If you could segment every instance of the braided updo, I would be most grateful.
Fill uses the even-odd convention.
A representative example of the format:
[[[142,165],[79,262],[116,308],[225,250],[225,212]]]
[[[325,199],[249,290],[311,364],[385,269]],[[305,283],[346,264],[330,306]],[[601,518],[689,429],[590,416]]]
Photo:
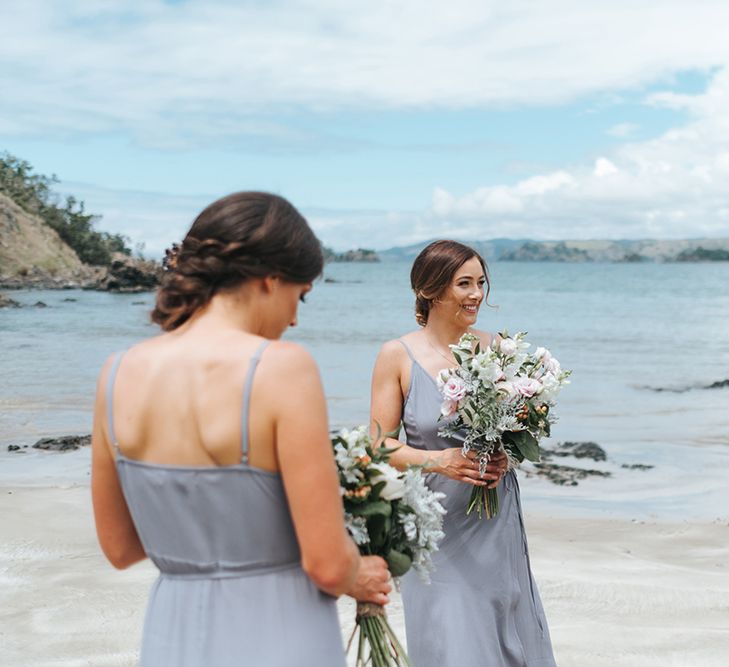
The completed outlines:
[[[486,280],[486,300],[490,289],[490,285],[486,265],[480,254],[472,248],[456,241],[448,240],[439,240],[431,243],[422,250],[413,263],[410,276],[411,280],[411,286],[416,296],[415,309],[416,320],[421,327],[427,324],[431,305],[444,291],[451,283],[458,269],[466,262],[475,257],[480,261]]]
[[[200,308],[206,305],[218,291],[238,286],[248,279],[276,275],[287,281],[304,284],[312,281],[321,274],[323,267],[323,256],[320,242],[298,210],[284,198],[272,194],[259,192],[238,192],[213,202],[199,214],[180,246],[175,251],[174,263],[162,278],[151,319],[166,331],[171,331],[183,324]]]

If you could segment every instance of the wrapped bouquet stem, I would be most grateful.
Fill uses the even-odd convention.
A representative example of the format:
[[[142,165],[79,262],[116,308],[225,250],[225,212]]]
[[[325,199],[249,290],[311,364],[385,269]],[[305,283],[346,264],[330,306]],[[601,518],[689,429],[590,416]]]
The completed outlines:
[[[359,631],[359,636],[356,667],[363,667],[369,663],[373,665],[395,665],[399,667],[412,667],[406,652],[387,620],[385,609],[380,605],[364,602],[358,602],[357,606],[355,627],[348,646],[348,651],[355,636]]]
[[[526,351],[530,346],[521,332],[512,337],[503,331],[486,347],[482,348],[479,337],[465,333],[456,345],[450,346],[458,366],[441,370],[438,376],[438,386],[442,396],[441,415],[443,424],[438,434],[446,438],[458,434],[463,438],[463,453],[475,452],[482,474],[496,452],[504,452],[511,468],[525,460],[540,461],[539,440],[549,436],[554,417],[550,414],[558,393],[566,383],[571,372],[562,370],[558,361],[542,346],[530,354]],[[498,491],[477,485],[473,491],[466,509],[467,515],[476,510],[479,517],[493,518],[499,511]]]
[[[386,560],[392,577],[397,579],[412,568],[426,581],[432,568],[431,554],[436,551],[443,536],[442,521],[445,511],[439,501],[444,495],[431,491],[425,484],[419,469],[412,468],[402,472],[389,465],[388,460],[393,450],[374,446],[365,427],[340,431],[332,440],[339,476],[347,529],[363,555],[379,555]],[[388,622],[384,607],[371,603],[358,603],[354,630],[348,645],[348,651],[357,637],[357,667],[411,667],[410,662],[404,649]]]

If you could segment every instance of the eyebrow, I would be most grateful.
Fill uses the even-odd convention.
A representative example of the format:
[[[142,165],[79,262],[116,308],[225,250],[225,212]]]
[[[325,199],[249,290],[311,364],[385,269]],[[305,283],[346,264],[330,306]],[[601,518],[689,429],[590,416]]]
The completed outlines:
[[[457,275],[456,280],[468,279],[472,279],[472,277],[469,273],[464,275],[458,276]],[[479,278],[481,279],[485,279],[485,274],[481,274]]]

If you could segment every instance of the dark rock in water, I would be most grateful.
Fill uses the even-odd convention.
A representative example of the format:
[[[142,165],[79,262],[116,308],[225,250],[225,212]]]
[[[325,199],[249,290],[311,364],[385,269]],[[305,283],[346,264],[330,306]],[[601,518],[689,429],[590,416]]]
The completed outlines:
[[[622,464],[621,467],[625,469],[646,471],[654,468],[656,466],[645,464]]]
[[[537,476],[546,478],[555,484],[563,486],[577,486],[580,481],[590,477],[600,477],[605,478],[613,476],[610,472],[591,469],[586,469],[560,465],[549,463],[538,463],[534,464],[535,472]]]
[[[13,308],[17,308],[21,307],[21,304],[14,300],[0,293],[0,308],[10,307]]]
[[[725,380],[713,382],[712,384],[705,386],[706,389],[710,389],[723,388],[729,387],[729,379],[725,379]]]
[[[20,451],[21,449],[22,448],[18,445],[11,445],[13,444],[9,445],[8,446],[7,450],[10,452],[16,451]]]
[[[98,290],[130,293],[150,291],[155,289],[160,281],[162,269],[160,264],[152,261],[136,259],[117,252],[111,264],[106,270],[106,274],[95,284],[88,288]]]
[[[72,298],[68,297],[63,299],[63,302],[77,302],[77,300],[76,298]]]
[[[325,283],[335,284],[333,283],[342,284],[342,283],[349,284],[362,284],[364,281],[356,279],[352,280],[342,280],[326,277],[324,280]]]
[[[83,436],[63,436],[56,438],[44,438],[36,442],[32,447],[38,449],[52,451],[67,451],[76,450],[84,446],[89,446],[91,443],[91,435]]]
[[[659,393],[663,392],[678,393],[683,393],[691,389],[686,387],[682,388],[656,387],[644,386],[640,388],[642,388]]]
[[[559,443],[555,448],[551,449],[542,448],[542,457],[547,460],[555,456],[561,457],[572,456],[576,458],[588,458],[594,461],[607,461],[606,451],[596,443],[592,442],[567,442]]]
[[[46,303],[41,301],[37,301],[34,305],[34,307],[40,308],[44,308],[48,307]]]
[[[146,302],[142,301],[133,301],[131,305],[143,305],[141,306],[147,305]]]
[[[716,381],[708,385],[697,385],[674,388],[668,387],[643,387],[655,392],[661,392],[682,393],[697,389],[710,389],[729,388],[729,379]]]

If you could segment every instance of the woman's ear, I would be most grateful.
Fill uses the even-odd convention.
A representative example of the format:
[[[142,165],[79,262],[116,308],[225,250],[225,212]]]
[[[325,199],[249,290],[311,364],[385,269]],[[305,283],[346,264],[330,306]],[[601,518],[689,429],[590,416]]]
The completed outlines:
[[[275,292],[277,290],[280,283],[280,278],[277,276],[264,276],[261,281],[262,287],[264,292],[268,294]]]

